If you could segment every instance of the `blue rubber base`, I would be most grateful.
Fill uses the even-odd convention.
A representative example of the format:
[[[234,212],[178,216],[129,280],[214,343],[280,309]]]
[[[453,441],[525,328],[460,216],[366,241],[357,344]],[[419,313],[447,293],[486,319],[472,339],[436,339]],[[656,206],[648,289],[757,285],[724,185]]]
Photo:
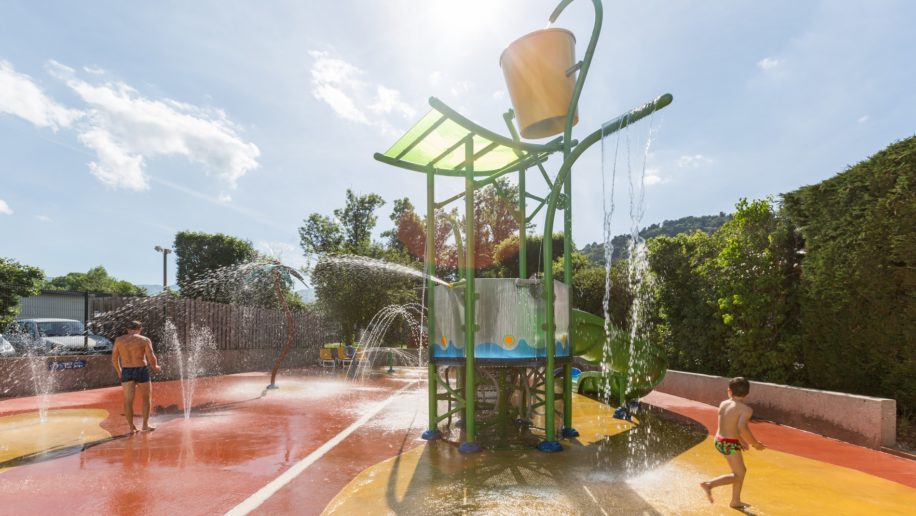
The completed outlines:
[[[561,434],[563,438],[570,438],[579,437],[580,435],[578,431],[576,429],[572,428],[564,428],[561,430]]]
[[[474,442],[465,442],[460,445],[458,449],[460,453],[464,454],[477,453],[481,451],[481,447],[478,443]]]
[[[423,440],[437,440],[442,438],[442,434],[437,430],[425,430],[421,436]]]
[[[542,452],[548,453],[552,453],[559,452],[563,450],[562,445],[557,441],[542,441],[537,445],[537,449]]]
[[[630,421],[632,417],[629,409],[625,406],[621,406],[614,410],[613,418]]]
[[[267,386],[268,391],[269,390],[272,390],[279,389],[279,385],[275,384],[271,384]]]

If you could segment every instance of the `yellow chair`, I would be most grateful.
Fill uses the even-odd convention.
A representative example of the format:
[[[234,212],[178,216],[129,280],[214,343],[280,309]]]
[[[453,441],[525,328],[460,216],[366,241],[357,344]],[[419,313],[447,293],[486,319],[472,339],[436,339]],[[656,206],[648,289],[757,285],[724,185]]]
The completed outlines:
[[[349,366],[352,362],[352,356],[347,354],[346,346],[340,345],[337,349],[336,354],[337,352],[337,361],[343,366]]]
[[[336,367],[336,362],[334,357],[333,350],[329,348],[320,348],[320,365],[323,367]]]

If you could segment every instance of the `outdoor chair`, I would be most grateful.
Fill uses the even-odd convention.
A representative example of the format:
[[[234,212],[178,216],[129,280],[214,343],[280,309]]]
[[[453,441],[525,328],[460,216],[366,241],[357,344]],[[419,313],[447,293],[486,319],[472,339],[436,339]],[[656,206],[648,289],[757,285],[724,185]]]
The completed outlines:
[[[349,366],[352,362],[352,356],[347,354],[346,346],[341,346],[337,348],[337,359],[341,366]]]
[[[323,367],[336,367],[336,363],[334,355],[333,350],[329,348],[320,348],[320,365]]]

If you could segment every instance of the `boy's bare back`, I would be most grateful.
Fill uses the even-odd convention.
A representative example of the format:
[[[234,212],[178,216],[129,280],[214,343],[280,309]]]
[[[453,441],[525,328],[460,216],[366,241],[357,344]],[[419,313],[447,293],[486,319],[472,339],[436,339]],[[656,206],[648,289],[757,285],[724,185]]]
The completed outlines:
[[[752,415],[752,409],[747,405],[740,401],[732,399],[727,399],[720,404],[718,411],[718,435],[725,438],[744,440],[741,435],[740,429],[742,425],[746,426]]]
[[[152,350],[152,345],[151,340],[146,337],[139,335],[127,335],[116,338],[113,353],[120,358],[121,367],[141,367],[149,365],[147,361],[147,352]]]

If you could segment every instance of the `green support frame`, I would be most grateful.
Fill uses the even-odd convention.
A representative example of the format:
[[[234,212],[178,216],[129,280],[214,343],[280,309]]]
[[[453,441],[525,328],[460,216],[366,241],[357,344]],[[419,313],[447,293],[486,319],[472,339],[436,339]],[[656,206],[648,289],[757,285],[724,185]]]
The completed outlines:
[[[435,283],[427,280],[428,381],[429,419],[425,439],[440,438],[439,423],[454,414],[463,413],[465,436],[460,449],[463,453],[479,451],[477,410],[478,366],[475,359],[476,312],[474,226],[474,192],[509,174],[518,173],[519,277],[527,278],[527,225],[545,207],[543,231],[543,292],[546,308],[542,327],[548,344],[541,374],[538,367],[531,376],[523,367],[523,388],[532,396],[530,405],[525,395],[520,417],[542,406],[544,411],[544,439],[537,448],[547,452],[562,450],[556,434],[556,393],[553,378],[556,362],[553,270],[550,266],[554,256],[552,237],[557,209],[563,209],[564,259],[563,283],[572,287],[572,166],[586,150],[601,139],[669,105],[673,96],[666,94],[607,123],[580,141],[572,139],[572,126],[575,113],[594,54],[603,21],[601,0],[592,0],[595,16],[591,37],[582,60],[573,67],[578,73],[566,116],[564,134],[545,144],[522,143],[512,123],[515,114],[510,110],[503,116],[511,136],[506,137],[477,125],[436,98],[430,98],[431,111],[384,153],[375,153],[375,159],[383,163],[425,174],[427,178],[427,228],[425,255],[425,271],[429,277],[435,274],[435,219],[437,210],[463,197],[465,202],[465,234],[463,250],[460,233],[453,224],[459,255],[460,282],[452,286],[464,288],[465,360],[459,371],[455,388],[441,375],[433,353],[435,346]],[[562,370],[562,438],[579,435],[572,426],[572,363],[565,361]],[[464,177],[464,191],[440,202],[435,201],[435,176]],[[543,198],[528,192],[526,172],[536,166],[549,188],[549,194]],[[543,166],[550,155],[562,152],[562,160],[556,176],[552,179]],[[549,17],[554,23],[572,0],[562,0]],[[445,414],[438,414],[438,401],[448,399],[451,407]],[[498,372],[494,384],[507,389],[507,375]],[[497,407],[505,403],[506,393],[500,389]],[[574,350],[573,331],[568,331],[568,345]],[[528,215],[528,198],[538,202]],[[497,411],[505,417],[505,405]]]

